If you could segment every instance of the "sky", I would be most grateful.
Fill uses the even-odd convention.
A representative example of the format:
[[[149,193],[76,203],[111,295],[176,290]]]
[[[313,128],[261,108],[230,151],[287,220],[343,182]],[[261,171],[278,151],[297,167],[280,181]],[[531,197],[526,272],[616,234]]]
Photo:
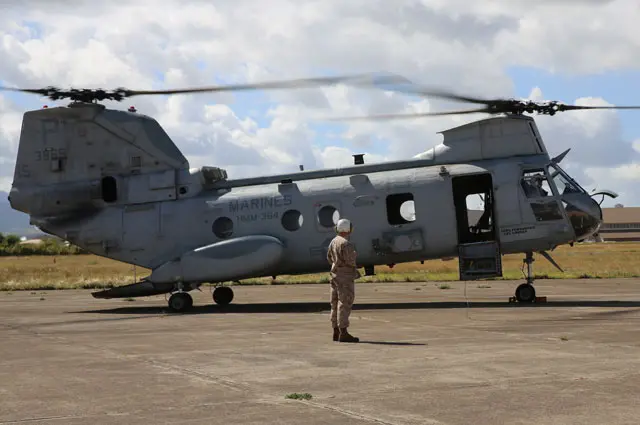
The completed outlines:
[[[22,2],[0,1],[0,85],[37,89],[45,86],[140,89],[185,87],[369,72],[393,72],[420,84],[488,98],[512,97],[539,100],[557,100],[570,104],[618,105],[640,103],[640,3],[635,0],[485,0],[473,2],[466,0],[271,0],[267,3],[256,0],[179,1],[145,0],[116,3],[75,0],[26,0]],[[137,97],[120,103],[104,102],[106,106],[124,109],[134,104],[138,111],[157,119],[194,167],[209,165],[226,168],[231,178],[297,171],[300,163],[307,169],[349,165],[354,153],[364,153],[367,163],[411,158],[441,142],[439,131],[487,116],[474,115],[377,122],[326,122],[320,118],[472,107],[381,90],[359,89],[341,85],[314,89],[170,96]],[[610,189],[620,194],[618,199],[604,201],[603,206],[640,206],[640,192],[634,189],[640,175],[640,111],[573,111],[535,119],[552,156],[572,148],[561,165],[587,189]],[[5,94],[0,93],[0,191],[10,190],[22,116],[29,109],[66,104],[31,95]]]

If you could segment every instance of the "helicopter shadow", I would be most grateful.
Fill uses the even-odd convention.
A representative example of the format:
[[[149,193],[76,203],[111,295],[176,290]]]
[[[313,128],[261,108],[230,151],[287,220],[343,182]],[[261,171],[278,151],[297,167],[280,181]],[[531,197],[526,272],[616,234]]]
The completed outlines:
[[[183,315],[206,314],[251,314],[270,313],[274,314],[291,313],[317,313],[330,311],[330,306],[328,302],[283,302],[276,303],[235,304],[223,305],[195,305],[189,311],[181,313],[170,313],[167,306],[135,306],[119,307],[108,309],[75,311],[70,313],[127,314],[179,314]],[[640,308],[640,301],[594,300],[575,300],[573,301],[549,301],[542,303],[523,304],[500,301],[468,302],[413,302],[391,303],[356,303],[351,310],[356,311],[379,310],[462,309],[468,308],[479,309],[496,308],[511,309],[534,308],[552,308],[563,307],[567,308],[586,307]]]
[[[425,346],[428,345],[423,343],[401,342],[379,341],[372,341],[360,340],[359,343],[360,344],[384,345],[395,346]]]

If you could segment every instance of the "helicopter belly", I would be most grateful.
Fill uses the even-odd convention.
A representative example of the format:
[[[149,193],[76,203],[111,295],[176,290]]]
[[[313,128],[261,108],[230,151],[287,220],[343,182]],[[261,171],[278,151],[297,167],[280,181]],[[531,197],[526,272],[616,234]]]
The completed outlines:
[[[280,240],[274,237],[265,235],[255,235],[236,238],[201,247],[188,252],[183,255],[177,260],[165,263],[154,270],[148,278],[152,283],[187,282],[220,282],[228,280],[234,280],[248,276],[259,275],[263,272],[267,275],[269,269],[276,265],[283,256],[284,246]]]

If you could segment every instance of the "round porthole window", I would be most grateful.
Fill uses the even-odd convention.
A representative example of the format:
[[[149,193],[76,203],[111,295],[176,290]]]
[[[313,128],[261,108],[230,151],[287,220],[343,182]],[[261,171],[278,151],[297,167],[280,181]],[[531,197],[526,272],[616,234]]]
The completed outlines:
[[[281,223],[284,228],[289,231],[294,231],[299,230],[302,226],[304,220],[302,215],[300,211],[294,210],[287,210],[282,216]]]
[[[330,228],[335,226],[340,219],[340,215],[338,210],[334,207],[330,205],[326,205],[321,208],[318,212],[318,219],[320,224],[324,227]]]
[[[212,227],[212,231],[218,238],[223,239],[229,238],[233,233],[233,222],[230,218],[226,217],[219,217],[213,222]]]

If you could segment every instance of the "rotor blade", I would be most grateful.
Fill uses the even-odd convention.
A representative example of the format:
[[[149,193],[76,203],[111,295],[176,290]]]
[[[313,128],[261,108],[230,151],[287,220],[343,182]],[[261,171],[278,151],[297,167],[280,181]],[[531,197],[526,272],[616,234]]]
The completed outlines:
[[[387,114],[353,117],[345,117],[327,118],[327,120],[334,121],[361,120],[382,120],[405,119],[418,118],[422,117],[435,116],[458,115],[476,113],[486,113],[490,111],[486,108],[479,108],[481,109],[467,110],[455,111],[433,112],[406,114]]]
[[[275,81],[250,84],[242,84],[222,86],[214,86],[195,88],[156,90],[134,90],[122,89],[127,97],[139,95],[171,94],[205,92],[214,92],[271,89],[300,88],[327,85],[343,82],[347,83],[351,82],[355,84],[370,85],[388,83],[397,83],[401,82],[405,83],[408,81],[403,77],[391,74],[379,76],[372,74],[358,74],[354,75],[350,75],[331,77],[325,77]]]
[[[18,88],[4,87],[0,86],[0,91],[7,91],[20,92],[36,94],[46,95],[52,91],[50,90],[56,90],[52,88],[34,89],[22,89]]]
[[[404,93],[428,97],[435,97],[469,103],[484,104],[491,104],[497,102],[504,101],[501,99],[484,99],[459,95],[449,91],[425,88],[406,80],[405,83],[409,83],[412,87],[399,87],[391,89],[392,90]]]
[[[590,106],[570,105],[558,104],[556,106],[559,111],[572,110],[581,110],[602,109],[640,109],[640,106]]]

